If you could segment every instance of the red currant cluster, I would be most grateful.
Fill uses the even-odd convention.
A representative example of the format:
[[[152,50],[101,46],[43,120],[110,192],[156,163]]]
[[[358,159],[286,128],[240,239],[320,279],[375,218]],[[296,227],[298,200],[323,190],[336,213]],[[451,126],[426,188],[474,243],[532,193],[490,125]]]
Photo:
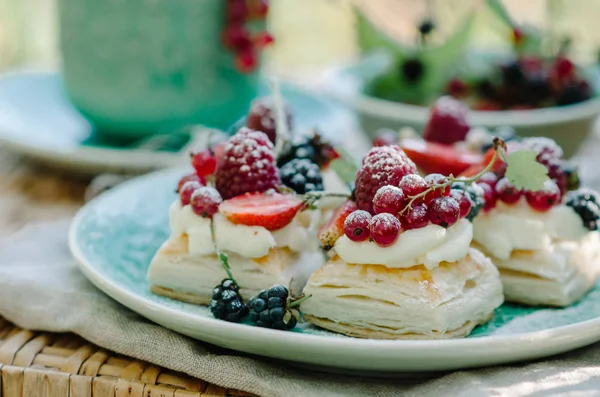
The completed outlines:
[[[273,38],[267,31],[263,31],[253,36],[247,28],[246,23],[253,20],[265,20],[269,9],[268,0],[227,0],[227,12],[226,16],[227,20],[223,35],[223,44],[236,55],[236,66],[238,70],[244,73],[253,71],[256,67],[258,63],[257,52],[273,42]]]
[[[471,210],[472,202],[463,191],[452,190],[447,178],[440,174],[430,174],[424,178],[417,174],[408,174],[401,178],[398,186],[388,185],[379,188],[373,198],[373,208],[375,215],[371,215],[368,211],[357,210],[348,215],[344,223],[344,233],[350,239],[357,242],[364,241],[370,238],[380,246],[388,246],[394,243],[401,231],[425,227],[430,223],[447,228],[455,224],[458,220],[467,216]]]
[[[211,150],[206,149],[192,154],[192,162],[195,172],[185,176],[179,181],[177,190],[180,196],[180,201],[183,206],[190,205],[193,211],[200,216],[211,218],[217,212],[219,206],[223,200],[219,192],[213,187],[207,185],[207,179],[216,171],[217,161]]]
[[[562,199],[561,191],[555,181],[551,179],[545,182],[543,189],[536,191],[525,191],[518,189],[513,185],[504,177],[500,179],[493,172],[488,172],[481,177],[477,182],[484,190],[484,201],[485,199],[484,211],[488,211],[494,207],[498,200],[508,204],[512,204],[517,203],[523,196],[531,208],[537,211],[544,212],[549,210],[554,206],[560,203]]]

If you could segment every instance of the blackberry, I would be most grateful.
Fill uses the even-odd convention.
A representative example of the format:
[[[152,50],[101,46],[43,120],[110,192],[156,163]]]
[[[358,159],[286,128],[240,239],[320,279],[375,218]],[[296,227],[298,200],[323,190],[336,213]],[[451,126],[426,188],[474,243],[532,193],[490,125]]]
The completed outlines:
[[[562,106],[569,105],[585,101],[585,100],[589,99],[589,93],[586,93],[579,85],[571,84],[566,87],[563,90],[558,96],[557,101],[557,106]]]
[[[288,288],[281,285],[275,285],[269,289],[263,290],[256,296],[251,299],[249,303],[250,311],[249,318],[251,322],[261,327],[285,330],[293,329],[297,324],[297,320],[290,310],[293,304],[295,307],[299,301],[293,302],[290,301],[290,294]]]
[[[278,159],[278,164],[280,167],[289,162],[295,159],[307,159],[315,163],[320,167],[326,167],[331,161],[341,157],[332,144],[323,138],[318,132],[314,132],[312,136],[299,138],[293,143],[288,151]]]
[[[546,99],[550,94],[550,87],[548,83],[548,79],[542,73],[537,73],[528,75],[525,82],[525,89],[527,98],[532,102],[537,103],[542,101]]]
[[[452,182],[451,189],[456,190],[464,191],[471,202],[472,206],[469,212],[466,217],[471,222],[479,213],[485,204],[484,193],[483,189],[475,183],[471,183],[468,187],[465,182],[459,181]]]
[[[297,193],[302,194],[313,191],[322,191],[324,190],[322,177],[319,166],[313,162],[307,159],[295,159],[283,165],[280,169],[280,176],[282,183],[292,189]]]
[[[409,83],[415,83],[419,81],[422,77],[424,73],[425,69],[423,62],[417,58],[406,59],[401,65],[400,68],[402,78]]]
[[[212,298],[209,307],[211,312],[215,318],[231,322],[240,322],[248,312],[248,308],[239,294],[239,288],[235,281],[229,278],[222,280],[221,284],[214,288]]]
[[[599,230],[598,224],[600,217],[600,200],[596,192],[586,189],[579,189],[567,193],[566,200],[566,205],[572,207],[575,212],[580,216],[585,227],[591,231]]]
[[[506,64],[502,65],[502,78],[505,84],[514,86],[523,84],[525,79],[525,75],[521,66],[518,61],[513,61]]]

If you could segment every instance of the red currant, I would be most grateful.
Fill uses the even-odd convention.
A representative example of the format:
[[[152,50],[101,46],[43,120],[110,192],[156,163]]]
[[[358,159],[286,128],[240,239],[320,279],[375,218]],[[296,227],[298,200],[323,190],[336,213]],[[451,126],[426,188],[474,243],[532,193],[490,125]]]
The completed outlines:
[[[255,69],[257,65],[257,59],[256,55],[252,49],[246,49],[238,54],[236,58],[236,66],[239,71],[244,72],[249,72]]]
[[[418,174],[408,174],[403,177],[399,183],[399,187],[404,193],[406,200],[409,201],[413,197],[427,190],[428,186],[427,182]],[[415,200],[414,204],[424,201],[423,198]]]
[[[351,240],[357,242],[364,241],[369,238],[369,224],[372,217],[370,213],[366,211],[362,210],[356,210],[348,215],[344,222],[344,231],[346,236]]]
[[[525,196],[528,203],[533,209],[539,211],[544,212],[550,210],[554,206],[560,202],[561,198],[560,189],[553,180],[547,180],[544,184],[543,189],[536,191],[525,191]]]
[[[237,51],[252,50],[252,42],[250,38],[250,34],[243,24],[232,24],[227,27],[226,28],[223,33],[223,41],[226,47]]]
[[[413,204],[412,208],[409,210],[402,216],[401,221],[402,227],[407,230],[421,228],[426,226],[429,222],[429,218],[427,206],[423,204]]]
[[[472,206],[472,202],[463,191],[455,189],[450,191],[451,197],[455,199],[458,202],[460,210],[460,218],[463,218],[467,216],[471,210]]]
[[[437,197],[432,200],[428,206],[428,211],[429,219],[432,223],[446,228],[452,226],[459,220],[460,214],[460,207],[458,202],[453,197]]]
[[[274,42],[274,38],[273,37],[269,32],[264,31],[257,34],[254,39],[254,44],[257,49],[262,49],[268,46]]]
[[[492,172],[487,172],[481,176],[477,181],[478,184],[486,184],[490,186],[491,188],[495,188],[496,185],[498,181],[498,178],[496,174]]]
[[[199,183],[204,186],[205,182],[205,181],[195,173],[192,173],[187,175],[180,179],[178,183],[177,191],[178,193],[182,191],[182,188],[185,183],[190,181],[194,181]]]
[[[502,178],[497,182],[495,189],[496,194],[500,200],[508,204],[515,203],[519,201],[522,195],[522,191],[518,189],[513,185],[509,182],[507,178]]]
[[[206,177],[213,174],[216,168],[217,164],[216,158],[213,155],[210,150],[206,149],[192,154],[192,165],[200,177]]]
[[[216,188],[204,186],[194,191],[191,196],[190,204],[194,213],[203,217],[212,218],[213,215],[218,212],[218,209],[223,200]]]
[[[483,209],[484,211],[488,211],[494,208],[496,204],[497,200],[497,196],[494,189],[487,184],[485,183],[478,183],[478,185],[482,188],[484,193],[483,197],[485,202]]]
[[[394,145],[398,143],[398,137],[399,139],[398,133],[390,129],[385,128],[377,131],[375,136],[372,141],[372,146],[374,147]]]
[[[268,0],[255,0],[252,5],[253,5],[252,14],[257,18],[264,18],[268,15],[269,7]]]
[[[227,4],[227,19],[231,22],[244,22],[244,21],[248,15],[248,8],[245,0],[229,0]]]
[[[575,74],[575,66],[572,61],[567,58],[563,56],[558,56],[552,68],[552,76],[560,82],[565,82],[563,81],[568,80]]]
[[[204,186],[203,185],[196,181],[187,181],[189,182],[185,182],[179,192],[180,196],[181,204],[184,206],[189,204],[191,199],[192,194],[197,190]]]
[[[373,199],[373,207],[375,214],[386,213],[397,215],[404,207],[404,199],[405,197],[402,189],[391,185],[387,185],[378,189]]]
[[[462,79],[454,78],[448,82],[446,88],[446,92],[450,95],[454,97],[459,98],[465,96],[468,92],[468,86]]]
[[[393,215],[386,213],[378,214],[372,217],[369,224],[370,237],[374,240],[377,245],[385,247],[394,243],[399,235],[401,228],[400,221]]]
[[[425,197],[424,201],[427,205],[435,198],[443,197],[449,195],[451,187],[448,185],[443,188],[437,188],[428,193]],[[428,188],[437,185],[443,184],[448,181],[447,177],[441,174],[433,173],[433,174],[426,175],[424,179],[427,184]]]

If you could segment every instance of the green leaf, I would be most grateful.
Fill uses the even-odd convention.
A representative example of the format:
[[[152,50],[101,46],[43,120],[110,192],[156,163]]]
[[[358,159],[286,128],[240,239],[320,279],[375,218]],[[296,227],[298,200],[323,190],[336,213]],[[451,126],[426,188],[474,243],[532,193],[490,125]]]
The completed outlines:
[[[549,179],[546,168],[536,160],[537,154],[535,151],[529,150],[522,150],[520,151],[516,151],[507,156],[507,163],[506,177],[516,188],[534,191],[542,189],[545,182]]]
[[[337,159],[331,162],[330,167],[338,176],[344,183],[349,184],[353,183],[355,181],[356,173],[358,172],[359,166],[354,157],[341,147],[336,147],[336,151],[340,154],[340,158]]]
[[[354,10],[356,17],[356,22],[355,26],[358,44],[362,52],[366,53],[381,49],[388,51],[394,56],[398,55],[402,56],[405,51],[400,43],[375,26],[356,6]]]
[[[493,14],[509,26],[515,26],[514,22],[501,0],[488,0],[486,2]]]

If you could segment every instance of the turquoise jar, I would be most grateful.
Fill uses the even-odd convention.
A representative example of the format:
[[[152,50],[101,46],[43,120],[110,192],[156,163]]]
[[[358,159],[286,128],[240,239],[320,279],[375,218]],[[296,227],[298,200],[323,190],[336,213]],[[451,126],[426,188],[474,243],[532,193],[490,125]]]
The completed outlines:
[[[233,54],[220,43],[225,21],[225,0],[60,0],[60,40],[63,63],[64,83],[69,97],[82,114],[94,124],[99,133],[125,139],[136,139],[158,132],[168,131],[191,123],[224,129],[245,112],[252,98],[256,96],[259,82],[258,73],[243,74],[235,69]]]

